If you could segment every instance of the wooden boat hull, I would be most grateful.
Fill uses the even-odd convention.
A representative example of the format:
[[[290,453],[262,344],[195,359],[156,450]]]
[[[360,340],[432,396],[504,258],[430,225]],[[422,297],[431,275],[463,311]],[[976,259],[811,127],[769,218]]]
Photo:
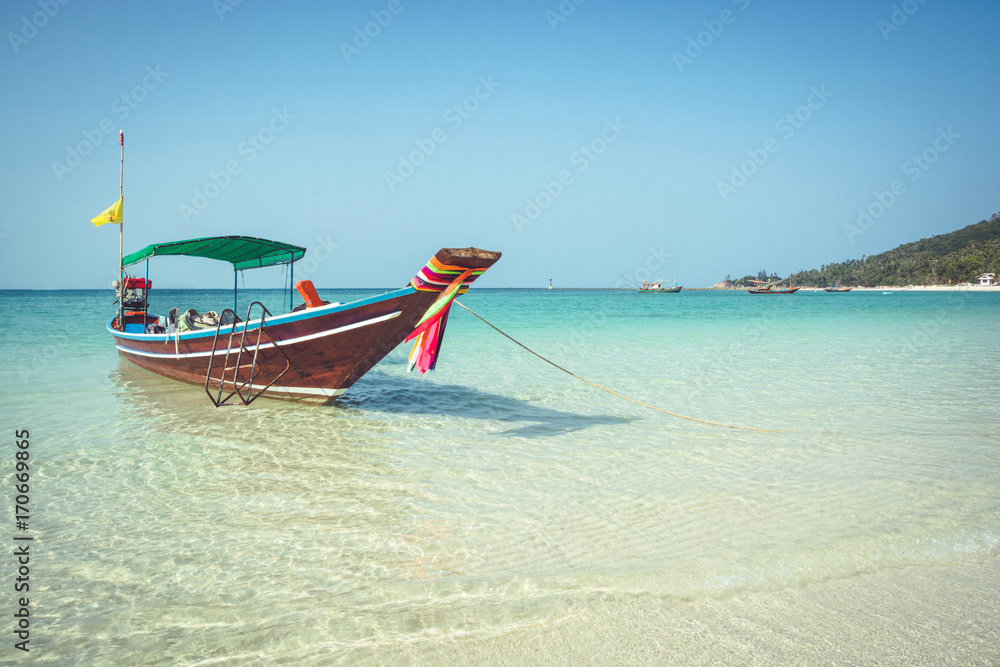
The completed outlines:
[[[781,290],[760,290],[751,288],[746,290],[748,293],[755,294],[790,294],[794,293],[802,288],[799,287],[789,289]]]
[[[847,287],[849,288],[824,288],[824,291],[829,292],[839,293],[840,292],[848,292],[853,288]]]
[[[235,366],[236,352],[245,326],[247,347],[252,351],[260,335],[253,391],[261,390],[284,370],[280,378],[263,393],[265,397],[327,404],[339,396],[404,340],[441,292],[418,290],[411,285],[402,289],[348,304],[323,306],[266,318],[264,332],[260,333],[260,319],[236,325],[229,363]],[[217,387],[230,344],[229,324],[222,327],[217,339],[215,328],[172,334],[149,334],[125,333],[112,328],[110,321],[108,328],[121,355],[136,365],[169,378],[203,386],[212,360],[212,383]],[[501,254],[480,252],[482,257],[455,256],[451,250],[443,250],[436,255],[443,263],[475,269],[488,268]],[[240,371],[246,378],[252,356],[244,352]]]

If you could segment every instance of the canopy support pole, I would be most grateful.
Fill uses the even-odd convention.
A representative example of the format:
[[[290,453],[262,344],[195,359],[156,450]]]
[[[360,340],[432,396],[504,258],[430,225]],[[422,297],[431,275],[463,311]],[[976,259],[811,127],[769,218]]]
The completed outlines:
[[[290,276],[289,304],[289,312],[291,312],[292,308],[294,292],[294,262],[289,264]]]
[[[237,310],[237,297],[238,277],[238,273],[234,266],[234,304],[233,308],[234,314]]]
[[[118,316],[119,330],[124,331],[123,311],[123,307],[122,303],[125,292],[124,277],[123,250],[123,214],[119,220],[119,264],[120,268],[119,285],[119,309]],[[120,131],[121,159],[120,184],[120,197],[123,201],[123,182],[124,160],[124,146],[123,131]]]

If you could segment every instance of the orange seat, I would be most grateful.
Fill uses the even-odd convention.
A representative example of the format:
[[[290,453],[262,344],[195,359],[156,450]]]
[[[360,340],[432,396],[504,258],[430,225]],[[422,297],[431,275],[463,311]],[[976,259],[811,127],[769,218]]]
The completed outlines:
[[[308,308],[314,308],[324,305],[325,302],[320,299],[311,280],[296,281],[296,289],[304,300]]]

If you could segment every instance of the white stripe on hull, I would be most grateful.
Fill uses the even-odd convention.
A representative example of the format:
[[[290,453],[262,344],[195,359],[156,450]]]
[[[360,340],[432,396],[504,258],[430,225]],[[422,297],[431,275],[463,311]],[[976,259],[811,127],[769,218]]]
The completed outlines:
[[[336,397],[342,395],[347,389],[329,389],[310,387],[272,386],[267,389],[266,395],[271,392],[285,392],[291,394],[301,394],[328,397]],[[251,385],[251,390],[259,390],[264,388],[264,385],[256,385]],[[227,393],[232,389],[226,389],[223,393]],[[214,378],[212,381],[217,382]]]
[[[280,341],[279,346],[284,346],[328,336],[389,320],[401,315],[401,310],[382,316],[325,331]],[[162,359],[180,359],[224,355],[228,352],[225,348],[212,351],[185,353],[156,353],[136,350],[116,344],[116,348],[123,353]],[[273,343],[260,343],[259,350],[267,349],[277,346]],[[248,338],[254,335],[252,331],[247,334]],[[172,341],[168,339],[165,345],[169,345]],[[233,353],[239,351],[237,346]]]

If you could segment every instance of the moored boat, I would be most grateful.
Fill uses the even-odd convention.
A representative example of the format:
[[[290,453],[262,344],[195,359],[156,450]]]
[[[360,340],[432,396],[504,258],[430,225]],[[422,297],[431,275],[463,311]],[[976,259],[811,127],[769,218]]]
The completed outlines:
[[[121,165],[118,200],[91,221],[94,225],[117,224],[119,231],[119,279],[114,282],[118,293],[116,312],[106,326],[120,354],[136,365],[169,378],[204,386],[205,392],[217,407],[237,398],[245,406],[260,397],[327,403],[339,396],[404,340],[415,340],[407,367],[423,373],[436,367],[452,301],[501,257],[501,253],[472,248],[441,248],[404,288],[354,302],[334,304],[321,300],[310,280],[293,283],[293,264],[305,255],[305,247],[245,236],[218,236],[151,245],[123,257],[124,134],[120,131]],[[176,307],[163,317],[149,313],[149,258],[164,255],[199,257],[232,263],[234,274],[234,308],[200,314],[192,308],[183,313]],[[261,302],[251,302],[243,319],[237,315],[238,293],[236,279],[239,270],[289,265],[289,312],[274,316]],[[145,278],[127,276],[124,268],[146,260]],[[305,302],[293,308],[292,283]]]
[[[149,279],[126,278],[119,286],[122,308],[106,325],[121,356],[141,367],[169,378],[203,386],[217,406],[235,398],[246,405],[260,396],[300,401],[327,403],[339,396],[404,340],[418,338],[410,364],[423,372],[435,367],[451,301],[499,259],[500,253],[471,248],[441,248],[404,288],[343,305],[321,301],[309,280],[295,284],[305,302],[283,314],[273,315],[259,302],[252,302],[242,320],[228,307],[221,314],[171,311],[167,317],[149,314]],[[305,248],[263,239],[239,236],[225,236],[151,245],[122,259],[123,268],[157,255],[178,255],[208,258],[232,263],[234,271],[293,263],[304,256]]]
[[[746,292],[753,294],[792,294],[802,288],[799,287],[792,287],[791,284],[788,288],[782,289],[775,289],[775,283],[756,280],[751,280],[756,285],[751,288],[747,288]]]
[[[832,285],[825,288],[824,287],[824,291],[829,292],[847,292],[851,290],[851,287],[846,287],[839,285]]]
[[[678,286],[675,281],[673,287],[663,287],[663,281],[654,282],[644,281],[642,285],[637,291],[640,293],[677,293],[682,290],[683,286]]]

